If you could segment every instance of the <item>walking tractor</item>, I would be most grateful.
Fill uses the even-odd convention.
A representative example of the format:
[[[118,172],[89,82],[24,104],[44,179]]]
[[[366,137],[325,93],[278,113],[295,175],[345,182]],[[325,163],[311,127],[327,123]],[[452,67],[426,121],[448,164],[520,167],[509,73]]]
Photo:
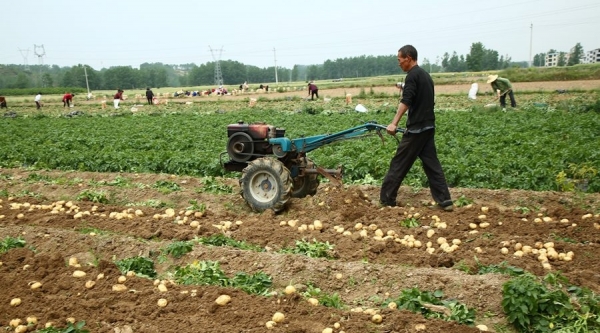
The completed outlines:
[[[226,152],[221,153],[220,160],[224,169],[243,173],[239,180],[242,196],[252,209],[256,211],[263,211],[267,209],[272,209],[276,212],[282,211],[291,197],[301,198],[316,193],[319,183],[318,175],[325,177],[335,184],[341,184],[342,170],[341,166],[336,169],[324,169],[315,165],[313,161],[307,158],[306,154],[322,146],[339,141],[363,137],[374,131],[383,140],[382,131],[386,132],[386,126],[371,122],[335,133],[291,139],[285,137],[285,129],[262,123],[247,124],[241,121],[236,124],[230,124],[227,128],[228,139]],[[230,160],[223,163],[223,157],[226,153]],[[405,132],[402,128],[396,132]]]

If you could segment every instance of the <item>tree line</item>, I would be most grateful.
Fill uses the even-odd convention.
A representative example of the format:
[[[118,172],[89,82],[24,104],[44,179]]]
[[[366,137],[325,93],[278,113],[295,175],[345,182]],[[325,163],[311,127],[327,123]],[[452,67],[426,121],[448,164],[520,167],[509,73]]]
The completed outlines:
[[[177,65],[158,63],[143,63],[137,69],[130,66],[117,66],[96,70],[90,66],[81,64],[71,67],[60,67],[56,65],[0,65],[0,89],[38,88],[47,87],[78,87],[85,88],[89,85],[90,90],[138,89],[146,87],[158,88],[162,87],[207,86],[215,84],[215,72],[216,62],[209,62],[200,65],[192,64]],[[291,69],[280,67],[271,67],[261,68],[232,60],[223,60],[219,62],[224,85],[237,86],[243,83],[254,84],[271,83],[277,81],[282,82],[293,81],[326,80],[355,77],[366,77],[398,74],[399,72],[396,53],[391,55],[350,57],[327,60],[323,64],[307,65],[294,65]],[[455,50],[451,55],[447,52],[434,62],[427,58],[419,59],[422,67],[429,72],[453,72],[499,70],[509,67],[526,67],[526,62],[514,63],[509,56],[499,55],[498,51],[486,48],[481,42],[472,43],[469,54],[459,56]]]

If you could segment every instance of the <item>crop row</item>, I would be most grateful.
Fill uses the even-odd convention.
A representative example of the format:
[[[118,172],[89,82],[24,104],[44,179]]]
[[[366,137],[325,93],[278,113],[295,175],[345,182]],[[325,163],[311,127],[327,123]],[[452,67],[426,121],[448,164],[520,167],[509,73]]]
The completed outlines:
[[[393,116],[393,110],[384,110],[378,113],[332,112],[283,112],[272,110],[245,109],[231,112],[193,113],[173,113],[156,116],[138,115],[115,117],[93,117],[59,118],[43,117],[4,119],[0,122],[0,167],[20,167],[107,172],[145,172],[179,174],[198,176],[237,176],[226,172],[220,167],[219,156],[226,149],[227,139],[226,125],[242,120],[248,122],[263,121],[285,129],[289,138],[337,132],[370,121],[387,124]],[[600,167],[600,120],[595,112],[550,112],[542,110],[529,109],[515,112],[481,112],[441,111],[436,113],[437,121],[436,139],[439,155],[449,184],[456,187],[501,188],[536,190],[563,190],[556,177],[563,172],[562,182],[585,183],[588,192],[600,192],[600,176],[596,175]],[[328,168],[344,165],[345,182],[379,183],[385,173],[397,142],[392,137],[384,135],[385,143],[375,136],[327,145],[310,153],[310,157],[319,165]],[[412,168],[404,184],[426,187],[426,178],[420,168]]]

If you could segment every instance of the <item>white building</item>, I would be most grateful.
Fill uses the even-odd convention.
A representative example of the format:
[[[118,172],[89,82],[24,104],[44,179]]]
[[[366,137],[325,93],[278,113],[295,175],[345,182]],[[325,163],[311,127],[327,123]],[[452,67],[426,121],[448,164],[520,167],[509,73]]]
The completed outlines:
[[[555,53],[550,53],[546,54],[545,59],[545,67],[554,67],[558,65],[559,52],[553,52]]]
[[[583,59],[583,63],[600,63],[600,48],[596,48],[598,49],[591,50],[586,53]]]

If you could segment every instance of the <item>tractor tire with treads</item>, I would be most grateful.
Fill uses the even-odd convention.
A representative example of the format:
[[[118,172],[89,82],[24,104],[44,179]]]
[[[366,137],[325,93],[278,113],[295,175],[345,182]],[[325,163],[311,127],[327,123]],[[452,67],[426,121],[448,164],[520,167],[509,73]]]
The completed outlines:
[[[259,158],[248,163],[248,166],[242,171],[242,175],[239,181],[241,189],[241,195],[252,209],[259,212],[268,209],[273,209],[276,213],[284,210],[287,203],[291,197],[293,181],[287,168],[280,161],[270,158]]]
[[[319,183],[318,174],[310,174],[303,177],[297,177],[293,179],[293,184],[292,197],[297,198],[303,198],[308,195],[312,195],[316,194]],[[307,165],[306,167],[311,169],[315,167],[314,162],[307,158]]]

